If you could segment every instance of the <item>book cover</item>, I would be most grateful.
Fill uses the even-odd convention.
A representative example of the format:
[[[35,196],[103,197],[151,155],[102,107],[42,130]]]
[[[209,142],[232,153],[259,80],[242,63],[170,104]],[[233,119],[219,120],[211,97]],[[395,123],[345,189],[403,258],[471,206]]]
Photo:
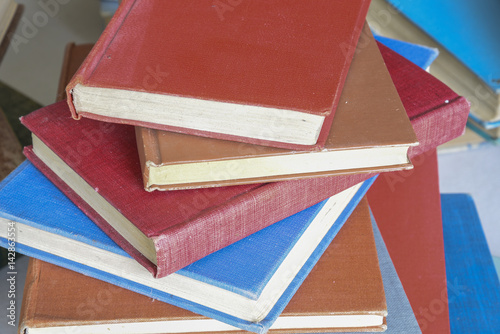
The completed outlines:
[[[66,93],[65,89],[71,79],[77,71],[91,50],[94,45],[90,43],[86,44],[82,44],[68,43],[64,51],[64,57],[58,84],[56,101],[66,100]]]
[[[383,44],[407,59],[411,61],[416,65],[422,68],[427,70],[435,59],[436,59],[439,53],[439,49],[421,45],[415,44],[395,39],[382,36],[375,34],[374,36],[375,40]]]
[[[144,192],[133,127],[85,119],[75,122],[68,116],[68,106],[61,102],[33,112],[21,120],[35,136],[35,148],[25,148],[25,155],[59,187],[94,221],[128,252],[156,276],[161,277],[173,272],[205,256],[292,214],[298,212],[372,176],[368,173],[268,183],[190,190],[150,193]],[[409,153],[410,158],[454,138],[463,133],[469,108],[468,102],[439,81],[410,62],[379,44],[385,61],[419,141],[419,146],[411,147]],[[115,230],[122,226],[136,227],[140,230],[138,238],[123,236]],[[142,244],[130,245],[140,237]],[[150,255],[145,258],[143,251]]]
[[[421,0],[412,0],[403,3],[395,0],[374,0],[371,4],[367,19],[373,29],[384,36],[400,39],[410,42],[439,48],[440,53],[435,62],[430,68],[430,72],[472,103],[471,114],[481,120],[482,126],[486,129],[494,128],[500,126],[500,99],[498,90],[500,86],[500,67],[497,61],[497,56],[500,51],[496,29],[498,25],[495,20],[500,12],[500,4],[494,0],[482,0],[474,3],[461,0],[457,2],[447,1],[436,2]]]
[[[474,202],[471,196],[466,194],[441,194],[443,229],[445,254],[446,262],[446,272],[449,281],[454,283],[448,286],[448,296],[451,331],[455,333],[495,333],[500,332],[500,285],[499,280]]]
[[[200,3],[196,1],[128,0],[123,2],[90,54],[67,88],[68,101],[74,118],[84,117],[225,139],[299,149],[319,149],[324,145],[369,5],[369,0],[343,1],[320,1],[314,5],[295,0],[280,1],[276,0],[229,3],[222,1]]]
[[[436,150],[432,150],[413,159],[414,169],[407,172],[384,173],[380,175],[367,194],[368,201],[383,238],[421,329],[423,333],[450,333],[450,328],[445,261],[437,160]],[[448,286],[454,282],[448,280]]]
[[[375,41],[368,27],[364,26],[362,35],[362,39],[354,56],[325,146],[322,151],[310,152],[282,149],[189,135],[140,127],[136,129],[137,144],[140,157],[145,189],[150,191],[155,190],[167,190],[278,181],[302,178],[364,172],[377,172],[411,168],[407,155],[408,148],[418,144],[413,129]]]
[[[1,184],[0,197],[10,199],[1,201],[1,246],[7,246],[8,228],[14,223],[16,230],[16,250],[30,256],[38,257],[85,274],[94,276],[124,287],[245,329],[261,332],[268,328],[278,316],[301,283],[338,232],[366,191],[370,182],[342,193],[252,235],[164,278],[156,279],[112,241],[29,162],[25,162]],[[372,257],[360,261],[359,268],[372,267],[369,275],[363,278],[366,289],[363,300],[358,303],[352,300],[350,306],[352,312],[358,304],[361,322],[382,325],[385,314],[385,302],[378,264]],[[359,237],[359,242],[369,248],[367,241]]]

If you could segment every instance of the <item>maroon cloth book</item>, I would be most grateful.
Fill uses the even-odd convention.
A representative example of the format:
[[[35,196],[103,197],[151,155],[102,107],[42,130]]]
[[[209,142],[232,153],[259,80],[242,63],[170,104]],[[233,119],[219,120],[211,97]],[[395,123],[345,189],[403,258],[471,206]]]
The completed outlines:
[[[447,288],[440,195],[436,150],[431,150],[417,157],[413,160],[415,168],[411,171],[391,172],[380,175],[369,190],[367,195],[371,209],[395,267],[421,329],[423,333],[450,333]],[[452,277],[447,280],[452,286],[453,291],[457,291],[456,283]]]
[[[300,0],[204,1],[194,0],[124,0],[99,40],[67,88],[68,103],[75,118],[87,117],[110,122],[124,123],[203,136],[295,149],[320,149],[324,146],[365,19],[370,0],[324,0],[311,3]]]
[[[59,187],[92,219],[121,246],[156,276],[162,277],[255,232],[373,176],[375,174],[359,174],[268,183],[204,189],[149,193],[144,191],[133,127],[84,119],[77,122],[71,119],[67,104],[63,102],[43,108],[23,118],[22,121],[46,146],[68,165],[70,169],[82,178],[92,189],[83,196],[101,197],[115,208],[119,214],[130,221],[154,248],[155,258],[147,258],[112,227],[114,219],[106,220],[71,188],[78,188],[76,184],[69,185],[60,179],[67,176],[65,172],[60,172],[58,177],[45,163],[53,164],[53,159],[42,162],[32,148],[25,148],[26,156]],[[420,145],[410,149],[410,158],[463,134],[470,104],[432,76],[385,47],[380,46],[383,55],[400,96],[410,118]]]

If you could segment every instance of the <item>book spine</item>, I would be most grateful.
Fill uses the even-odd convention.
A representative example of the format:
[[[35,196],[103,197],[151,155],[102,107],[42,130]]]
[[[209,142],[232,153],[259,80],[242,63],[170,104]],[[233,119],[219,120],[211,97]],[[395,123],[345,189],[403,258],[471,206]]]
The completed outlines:
[[[159,147],[158,134],[156,130],[148,128],[140,127],[135,127],[136,142],[139,154],[141,169],[143,176],[144,189],[148,191],[153,191],[149,182],[150,164],[160,165],[162,160],[161,159],[161,152]]]
[[[79,120],[81,116],[77,114],[76,109],[73,103],[72,91],[77,84],[82,84],[92,73],[104,55],[108,47],[114,38],[122,23],[129,13],[131,8],[133,7],[137,0],[124,0],[97,42],[70,82],[66,88],[67,101],[73,118]]]
[[[463,112],[470,109],[470,103],[464,97],[458,96],[458,97],[441,105],[439,109],[444,110],[437,112],[428,112],[410,120],[421,145],[410,147],[409,156],[417,156],[451,140],[462,135],[465,131],[468,113]],[[419,129],[417,133],[417,128]]]
[[[19,334],[25,334],[29,333],[29,328],[34,325],[35,319],[36,304],[39,287],[38,285],[40,268],[39,267],[39,260],[34,258],[30,258],[29,262],[28,269],[26,276],[24,290],[23,295],[22,306],[19,321]]]

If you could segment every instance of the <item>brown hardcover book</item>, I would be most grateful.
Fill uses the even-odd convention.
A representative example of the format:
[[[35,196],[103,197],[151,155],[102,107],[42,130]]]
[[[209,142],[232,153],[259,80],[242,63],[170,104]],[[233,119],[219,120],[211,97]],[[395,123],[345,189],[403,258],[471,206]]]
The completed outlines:
[[[12,171],[25,159],[22,153],[22,148],[17,138],[2,109],[0,109],[0,180],[4,179],[8,174]]]
[[[57,93],[56,101],[66,100],[66,95],[65,88],[71,79],[85,59],[91,50],[94,44],[83,44],[77,45],[74,43],[70,43],[66,46],[64,54],[64,58],[59,81]]]
[[[143,173],[145,190],[167,190],[255,183],[363,172],[377,172],[412,168],[407,156],[408,147],[418,144],[416,136],[376,43],[367,25],[365,25],[342,92],[329,135],[323,150],[314,152],[291,150],[248,144],[138,127],[136,129],[137,142]]]
[[[196,332],[242,332],[239,329],[133,292],[93,278],[32,258],[26,280],[20,323],[20,332],[36,334],[38,329],[58,333],[76,332],[81,333],[141,333]],[[386,316],[387,310],[382,279],[380,271],[367,201],[363,199],[291,300],[270,331],[278,333],[333,331],[343,331],[347,328],[321,328],[315,318],[310,318],[319,328],[299,328],[292,325],[279,325],[285,318],[295,318],[299,325],[309,317],[371,315]],[[377,327],[351,327],[348,331],[380,331],[385,329],[385,325]]]

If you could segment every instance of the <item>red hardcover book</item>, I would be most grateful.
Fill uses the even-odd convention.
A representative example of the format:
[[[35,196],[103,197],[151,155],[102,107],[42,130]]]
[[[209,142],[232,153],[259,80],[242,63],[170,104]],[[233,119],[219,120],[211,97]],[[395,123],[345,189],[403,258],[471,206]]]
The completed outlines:
[[[22,122],[32,131],[41,150],[24,149],[26,156],[59,187],[93,220],[121,246],[158,277],[164,276],[211,253],[286,217],[298,212],[370,177],[375,174],[359,174],[268,183],[204,189],[149,193],[144,191],[133,127],[84,119],[76,122],[71,119],[67,105],[63,102],[46,107],[22,118]],[[410,158],[456,137],[463,133],[469,109],[469,103],[429,74],[390,50],[381,46],[381,50],[411,121],[420,145],[410,149]],[[118,217],[125,218],[138,228],[130,233],[141,235],[144,243],[153,249],[156,264],[129,243],[135,235],[123,237],[110,225],[116,223]],[[106,220],[87,201],[93,198],[99,198],[116,209],[112,217]],[[75,173],[91,188],[89,192],[76,194],[79,184],[69,185],[61,180],[71,173]],[[65,163],[69,168],[59,169]]]
[[[306,2],[299,0],[206,1],[190,0],[125,0],[122,4],[91,52],[67,88],[68,103],[75,118],[86,117],[113,122],[124,123],[185,133],[293,149],[319,149],[324,145],[342,89],[364,23],[370,0],[335,0]]]
[[[421,329],[423,333],[450,333],[446,272],[438,174],[436,150],[432,150],[413,158],[415,168],[409,171],[395,172],[381,174],[368,192],[369,203],[390,255]],[[454,285],[451,291],[457,291],[456,283],[451,276],[448,284]]]

